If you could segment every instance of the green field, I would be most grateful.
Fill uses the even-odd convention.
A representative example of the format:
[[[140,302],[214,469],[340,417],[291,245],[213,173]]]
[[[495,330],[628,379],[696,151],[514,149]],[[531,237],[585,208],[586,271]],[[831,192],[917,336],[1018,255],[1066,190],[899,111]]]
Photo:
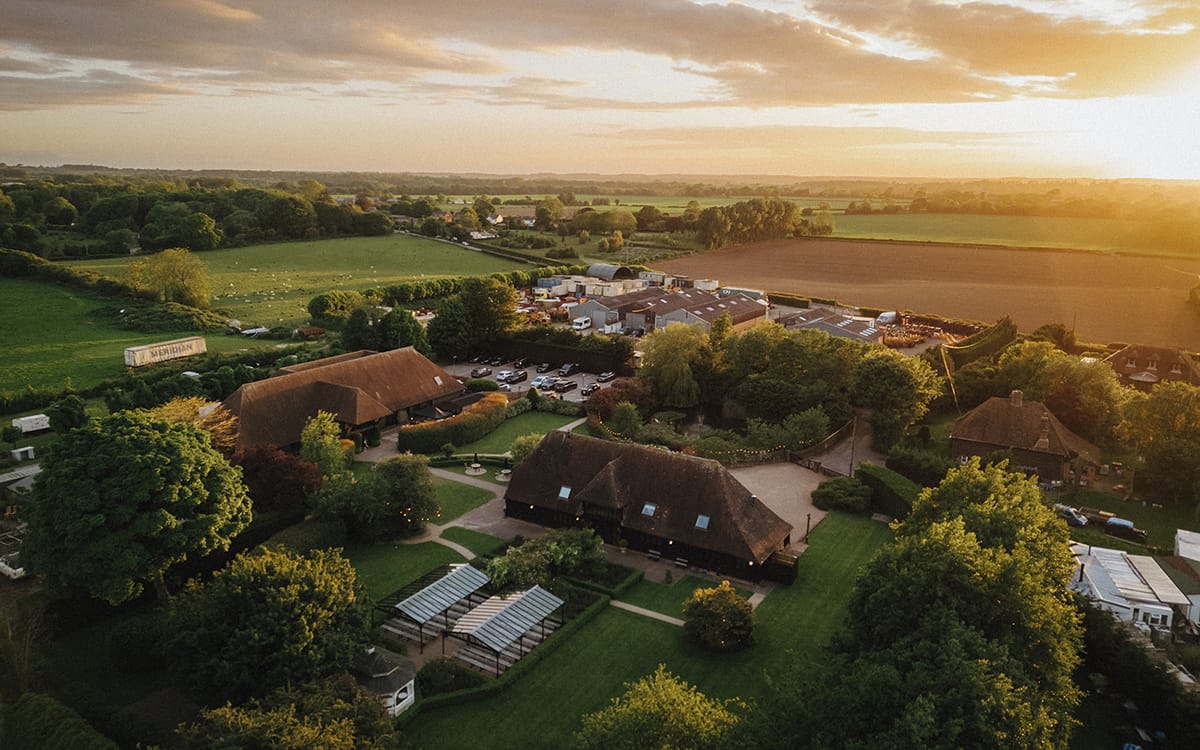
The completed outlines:
[[[371,600],[376,601],[398,590],[442,564],[463,562],[462,556],[448,547],[434,542],[426,542],[415,544],[401,544],[393,542],[381,542],[374,544],[362,544],[348,545],[343,553],[355,569]]]
[[[0,297],[4,302],[5,321],[0,333],[0,350],[3,354],[3,365],[0,369],[0,392],[23,391],[27,386],[61,388],[68,377],[75,388],[85,388],[125,372],[123,353],[126,347],[173,339],[189,335],[185,333],[141,333],[120,328],[109,319],[98,317],[93,313],[99,308],[113,305],[114,301],[48,282],[25,279],[0,278]],[[222,352],[254,348],[267,348],[275,343],[251,342],[239,336],[207,335],[208,351]],[[179,361],[180,370],[186,369],[187,359]]]
[[[448,540],[465,546],[477,555],[492,555],[509,541],[466,528],[453,526],[443,529],[441,537]]]
[[[435,476],[433,480],[441,510],[440,516],[432,521],[439,525],[443,525],[480,506],[492,499],[493,493],[474,486]]]
[[[623,684],[651,673],[659,663],[713,697],[754,697],[766,691],[765,670],[781,668],[789,649],[814,660],[842,619],[852,584],[862,566],[891,533],[886,526],[863,518],[833,513],[812,532],[810,548],[801,556],[798,582],[772,592],[757,611],[757,645],[739,654],[715,654],[703,651],[687,640],[680,628],[620,610],[608,609],[573,635],[529,673],[494,698],[422,712],[405,730],[417,748],[474,748],[485,738],[487,747],[567,748],[583,714],[599,710],[623,690]]]
[[[424,277],[442,277],[486,274],[529,267],[452,244],[404,235],[390,235],[274,244],[216,250],[195,255],[204,262],[212,279],[213,308],[226,309],[244,324],[264,325],[297,324],[307,319],[307,303],[315,296],[331,289],[361,290]],[[113,258],[72,262],[67,265],[122,279],[132,258]]]
[[[708,588],[717,585],[711,581],[690,575],[683,575],[670,584],[654,581],[644,578],[620,596],[620,599],[634,605],[674,617],[681,617],[683,603],[699,588]],[[752,592],[738,588],[739,595],[748,598]]]
[[[834,236],[871,239],[1002,245],[1011,246],[1090,249],[1105,251],[1195,255],[1195,238],[1177,238],[1183,243],[1191,242],[1191,252],[1185,244],[1175,248],[1164,245],[1163,238],[1154,236],[1146,222],[1098,218],[1047,217],[948,214],[835,215]]]

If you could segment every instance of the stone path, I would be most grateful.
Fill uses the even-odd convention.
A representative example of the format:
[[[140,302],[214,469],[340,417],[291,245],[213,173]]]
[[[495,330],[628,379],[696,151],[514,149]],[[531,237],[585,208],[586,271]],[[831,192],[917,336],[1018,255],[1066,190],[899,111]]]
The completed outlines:
[[[680,619],[614,599],[612,599],[609,604],[616,608],[646,617],[668,623],[680,627],[684,626],[684,621]]]

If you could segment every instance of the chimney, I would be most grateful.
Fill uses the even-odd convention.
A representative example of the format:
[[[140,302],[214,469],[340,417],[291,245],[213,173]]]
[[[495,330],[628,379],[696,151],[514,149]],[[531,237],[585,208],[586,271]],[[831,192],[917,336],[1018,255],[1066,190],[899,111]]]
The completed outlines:
[[[1050,422],[1049,417],[1044,411],[1041,417],[1041,428],[1040,435],[1034,446],[1034,450],[1040,450],[1044,451],[1049,449],[1049,430]],[[1020,393],[1019,391],[1014,393]]]
[[[1013,407],[1020,408],[1023,404],[1023,392],[1018,389],[1011,391],[1010,398],[1010,403]]]

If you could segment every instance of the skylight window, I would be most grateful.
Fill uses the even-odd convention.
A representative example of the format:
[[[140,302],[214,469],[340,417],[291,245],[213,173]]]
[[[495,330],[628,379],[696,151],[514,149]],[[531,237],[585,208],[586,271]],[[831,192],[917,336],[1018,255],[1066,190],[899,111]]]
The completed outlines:
[[[650,503],[645,503],[642,510],[642,515],[650,517],[654,516],[657,509],[656,504]]]
[[[435,382],[439,386],[443,384],[443,382],[440,376],[436,375],[433,378]]]
[[[697,529],[703,530],[707,530],[710,522],[710,517],[706,515],[701,514],[697,516],[695,525]]]
[[[560,500],[565,500],[569,499],[571,492],[571,487],[564,485],[560,489],[558,496]]]

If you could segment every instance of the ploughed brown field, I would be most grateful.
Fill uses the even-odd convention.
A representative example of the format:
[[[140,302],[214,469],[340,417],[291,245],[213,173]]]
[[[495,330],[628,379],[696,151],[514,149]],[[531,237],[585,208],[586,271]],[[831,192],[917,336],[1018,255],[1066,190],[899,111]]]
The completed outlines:
[[[912,311],[991,322],[1008,314],[1025,333],[1049,322],[1075,323],[1078,340],[1096,343],[1125,342],[1200,350],[1200,315],[1187,306],[1188,291],[1200,281],[1200,260],[1119,255],[1091,252],[913,243],[817,239],[774,241],[730,248],[657,263],[658,269],[692,277],[717,279],[724,285],[778,291],[839,300],[843,304]]]

